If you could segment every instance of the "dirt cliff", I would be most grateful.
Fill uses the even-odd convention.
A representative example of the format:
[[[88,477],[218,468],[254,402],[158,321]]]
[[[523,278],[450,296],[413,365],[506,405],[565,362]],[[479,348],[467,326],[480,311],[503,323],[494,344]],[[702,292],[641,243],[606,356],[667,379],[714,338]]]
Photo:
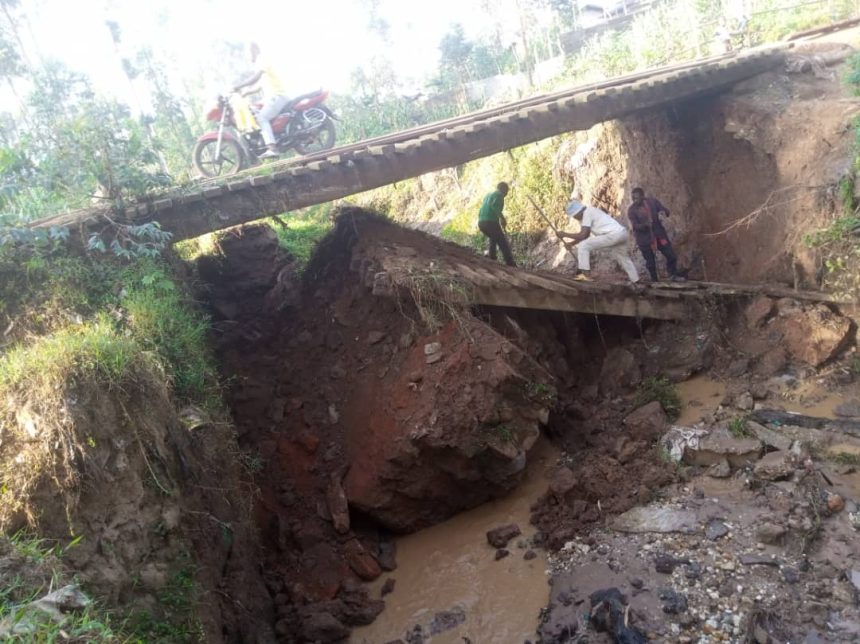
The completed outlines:
[[[563,172],[573,180],[575,195],[624,219],[632,188],[640,186],[663,202],[672,213],[666,224],[684,265],[693,266],[696,278],[735,283],[779,283],[813,289],[820,281],[820,262],[803,241],[804,236],[825,225],[843,209],[837,189],[841,180],[851,174],[853,157],[851,137],[844,134],[858,110],[857,102],[849,97],[841,82],[842,69],[808,62],[818,54],[835,54],[828,59],[834,62],[847,55],[844,45],[807,45],[789,57],[787,68],[763,74],[735,86],[730,92],[677,104],[668,109],[649,112],[597,126],[587,133],[578,133],[560,149],[557,158]]]

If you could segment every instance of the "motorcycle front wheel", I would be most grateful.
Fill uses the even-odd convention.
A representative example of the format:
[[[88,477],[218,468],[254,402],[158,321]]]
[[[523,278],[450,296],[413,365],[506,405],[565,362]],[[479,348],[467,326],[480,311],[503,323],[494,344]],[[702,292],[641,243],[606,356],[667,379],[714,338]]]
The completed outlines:
[[[334,122],[330,119],[328,119],[312,132],[304,136],[300,133],[294,134],[297,138],[294,148],[301,155],[306,155],[330,149],[335,145],[336,133]]]
[[[198,173],[203,176],[209,178],[232,175],[247,167],[247,164],[243,150],[235,140],[225,138],[221,140],[220,154],[216,156],[217,140],[210,139],[197,142],[193,152],[193,164]]]

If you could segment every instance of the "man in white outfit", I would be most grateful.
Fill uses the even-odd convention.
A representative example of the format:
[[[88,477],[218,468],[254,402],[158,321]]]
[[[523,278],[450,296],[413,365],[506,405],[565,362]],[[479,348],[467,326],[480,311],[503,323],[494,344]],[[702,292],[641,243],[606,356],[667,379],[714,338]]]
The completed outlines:
[[[571,200],[566,207],[566,213],[580,223],[581,229],[579,233],[560,232],[561,237],[572,240],[577,246],[578,269],[576,279],[581,280],[590,280],[590,251],[601,249],[608,252],[626,273],[631,283],[637,283],[639,279],[637,270],[628,253],[628,230],[607,213],[595,207],[588,206],[576,200]]]

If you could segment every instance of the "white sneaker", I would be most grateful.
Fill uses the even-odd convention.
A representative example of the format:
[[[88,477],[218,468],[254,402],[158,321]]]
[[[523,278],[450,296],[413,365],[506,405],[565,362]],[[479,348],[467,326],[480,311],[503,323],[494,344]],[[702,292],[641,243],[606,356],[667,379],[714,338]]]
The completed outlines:
[[[280,154],[274,150],[268,149],[266,151],[259,155],[259,158],[263,159],[276,158],[280,156]]]

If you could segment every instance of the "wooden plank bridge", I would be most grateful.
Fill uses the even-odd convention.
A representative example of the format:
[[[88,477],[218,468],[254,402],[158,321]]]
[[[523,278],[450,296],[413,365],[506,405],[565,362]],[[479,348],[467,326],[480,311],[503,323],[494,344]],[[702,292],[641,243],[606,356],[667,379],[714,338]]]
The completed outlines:
[[[765,285],[739,285],[705,282],[631,284],[623,278],[582,282],[557,272],[524,270],[510,267],[478,255],[473,251],[422,232],[403,228],[386,220],[367,215],[361,209],[350,209],[340,216],[338,226],[348,227],[357,240],[351,247],[350,265],[377,295],[389,295],[399,291],[409,291],[428,301],[441,299],[481,305],[658,319],[691,319],[702,313],[706,305],[721,301],[744,299],[763,294],[776,298],[786,297],[802,301],[839,304],[847,314],[854,307],[831,294]]]
[[[68,226],[83,233],[105,226],[109,215],[112,220],[135,224],[156,221],[178,241],[246,222],[326,202],[469,161],[566,132],[588,129],[596,124],[634,113],[721,91],[742,80],[782,64],[786,46],[778,46],[666,67],[540,96],[300,158],[271,163],[218,182],[210,181],[176,189],[170,194],[132,204],[122,213],[93,209],[66,213],[32,222],[35,227]]]

